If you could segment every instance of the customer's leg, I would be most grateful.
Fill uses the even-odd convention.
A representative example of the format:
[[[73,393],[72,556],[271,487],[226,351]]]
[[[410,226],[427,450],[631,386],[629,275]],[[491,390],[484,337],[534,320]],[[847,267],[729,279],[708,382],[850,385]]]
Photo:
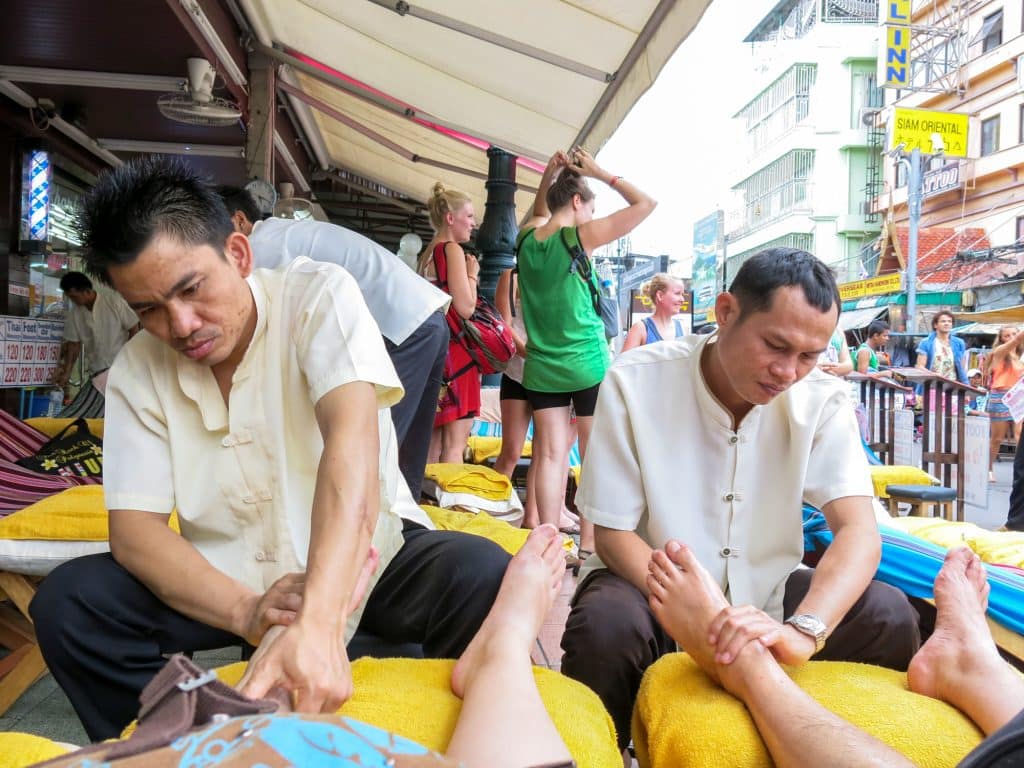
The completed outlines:
[[[990,459],[989,464],[990,478],[1002,444],[1006,438],[1011,422],[997,419],[990,419]]]
[[[453,691],[464,700],[446,755],[472,768],[517,768],[571,760],[570,754],[546,711],[534,679],[530,654],[543,622],[560,590],[564,573],[564,558],[559,534],[552,526],[543,526],[534,530],[521,550],[510,562],[494,604],[482,626],[454,668],[451,683]]]
[[[945,561],[935,581],[934,596],[937,610],[935,631],[914,658],[908,671],[908,684],[912,691],[948,702],[965,713],[988,735],[1002,727],[1024,708],[1024,680],[1000,657],[985,619],[989,589],[983,564],[970,550],[961,547],[947,552]]]
[[[565,654],[562,660],[562,673],[585,684],[598,694],[611,715],[617,731],[619,747],[624,748],[629,744],[632,710],[644,671],[661,656],[675,650],[675,644],[654,617],[643,594],[628,582],[604,569],[588,576],[576,594],[561,643]]]
[[[536,464],[534,472],[535,486],[535,495],[540,523],[558,524],[564,504],[565,486],[565,472],[567,432],[569,428],[569,406],[538,407],[534,403],[534,433],[532,462]]]
[[[510,557],[501,547],[485,538],[454,531],[432,531],[407,523],[405,543],[383,572],[366,603],[359,629],[390,641],[420,643],[426,656],[437,658],[456,658],[465,650],[494,603]]]
[[[821,652],[814,656],[814,660],[854,661],[878,665],[901,671],[905,670],[920,646],[919,616],[903,592],[882,582],[872,581],[864,593],[854,604],[830,636]],[[798,569],[792,573],[787,581],[784,599],[784,609],[787,617],[793,614],[809,590],[814,569]]]
[[[576,425],[581,463],[584,459],[593,423],[592,409],[589,415],[577,415]],[[595,536],[593,523],[581,518],[580,523],[581,534],[580,541],[580,549],[592,553],[595,549]]]
[[[188,618],[166,606],[107,554],[78,558],[57,568],[44,580],[30,606],[38,642],[49,669],[70,700],[92,741],[116,737],[138,712],[138,694],[166,662],[163,654],[222,647],[243,642],[240,638]]]
[[[827,765],[836,768],[864,768],[870,766],[890,768],[910,768],[912,764],[896,751],[825,709],[795,684],[777,663],[769,651],[758,643],[748,643],[730,665],[719,665],[714,662],[714,649],[708,641],[708,631],[713,618],[728,604],[718,585],[687,548],[671,540],[664,551],[655,551],[648,580],[651,608],[661,624],[706,673],[746,705],[775,764],[781,768]]]
[[[459,418],[442,426],[442,446],[440,456],[440,463],[460,464],[464,462],[465,451],[472,428],[473,417]]]
[[[502,381],[500,405],[501,413],[501,449],[493,468],[507,477],[511,477],[522,454],[532,412],[526,399],[518,396],[513,387],[507,385],[507,377],[503,377]]]
[[[426,465],[448,346],[449,331],[443,315],[435,313],[398,346],[385,339],[387,350],[405,391],[402,400],[391,408],[399,452],[399,466],[415,501],[419,501],[424,471]]]

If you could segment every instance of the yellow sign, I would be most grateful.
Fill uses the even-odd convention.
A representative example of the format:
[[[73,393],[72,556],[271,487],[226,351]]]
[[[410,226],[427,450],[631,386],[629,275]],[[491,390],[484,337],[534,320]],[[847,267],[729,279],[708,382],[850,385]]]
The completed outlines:
[[[884,58],[880,60],[881,78],[883,87],[906,88],[910,83],[911,75],[910,58],[911,36],[911,0],[887,0],[886,7],[885,33],[883,42]]]
[[[934,133],[941,137],[944,147],[944,155],[951,157],[967,157],[968,115],[959,113],[934,111],[895,107],[892,125],[890,148],[895,148],[903,144],[903,151],[908,153],[915,148],[926,154],[936,154],[932,139]]]
[[[898,292],[902,290],[902,276],[899,272],[891,274],[842,284],[838,286],[841,299],[844,301],[869,296]]]

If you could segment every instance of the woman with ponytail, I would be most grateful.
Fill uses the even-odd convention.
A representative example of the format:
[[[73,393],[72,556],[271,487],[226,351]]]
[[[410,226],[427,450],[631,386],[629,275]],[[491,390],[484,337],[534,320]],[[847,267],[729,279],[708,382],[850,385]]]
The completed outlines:
[[[659,273],[641,287],[641,292],[649,299],[654,314],[634,324],[627,336],[622,348],[622,352],[647,344],[683,336],[684,332],[681,322],[675,317],[685,299],[683,283],[677,279],[665,273]]]
[[[469,241],[476,223],[472,201],[465,193],[445,187],[439,182],[434,185],[428,203],[428,213],[436,234],[419,259],[417,272],[452,296],[451,310],[466,320],[473,314],[477,299],[479,264],[475,257],[465,252],[460,244]],[[440,399],[427,463],[461,463],[474,418],[480,410],[481,386],[480,373],[464,348],[453,339],[449,344]]]
[[[584,455],[591,428],[598,388],[610,362],[602,320],[593,300],[598,288],[590,257],[592,250],[628,234],[652,212],[657,203],[626,179],[605,171],[579,146],[570,153],[556,152],[548,163],[541,180],[531,216],[520,234],[518,250],[518,285],[527,334],[523,381],[534,416],[533,464],[539,522],[558,526],[564,498],[564,482],[572,408],[575,412],[581,459]],[[594,219],[594,193],[587,184],[588,177],[603,182],[623,197],[627,206],[606,217]],[[580,557],[593,553],[593,525],[581,520]],[[577,242],[582,252],[571,245]]]

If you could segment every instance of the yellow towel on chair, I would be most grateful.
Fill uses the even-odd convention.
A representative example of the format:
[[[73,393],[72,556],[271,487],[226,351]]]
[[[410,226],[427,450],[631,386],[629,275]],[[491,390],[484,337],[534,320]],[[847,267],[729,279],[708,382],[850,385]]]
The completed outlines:
[[[886,491],[886,485],[937,485],[939,482],[937,478],[917,467],[906,465],[873,465],[869,467],[875,496],[882,498],[888,498]]]
[[[511,481],[503,475],[487,467],[469,464],[428,464],[425,469],[425,477],[435,482],[444,490],[450,493],[469,493],[489,500],[500,501],[509,499],[513,491]]]
[[[666,655],[646,671],[634,710],[632,732],[641,768],[770,768],[773,764],[749,714],[742,703],[713,683],[685,652]],[[908,691],[905,674],[879,667],[845,662],[810,662],[788,672],[796,683],[823,706],[899,751],[920,768],[953,768],[982,740],[982,733],[959,711],[945,703]]]
[[[515,555],[525,542],[530,532],[528,529],[516,528],[503,521],[495,519],[489,515],[458,511],[427,505],[420,505],[439,529],[460,531],[469,534],[481,536],[495,542],[510,554]],[[572,538],[567,536],[563,538],[563,548],[570,552],[574,544]]]
[[[450,690],[451,670],[455,662],[447,660],[361,658],[352,663],[352,676],[355,694],[338,712],[347,716],[393,732],[441,753],[446,749],[461,708],[461,701]],[[621,768],[622,760],[616,746],[614,725],[597,696],[583,685],[551,670],[534,668],[535,679],[546,708],[577,764],[589,768]],[[237,684],[244,672],[245,663],[238,663],[216,670],[220,679],[231,685]],[[493,691],[494,696],[502,695],[500,691]]]

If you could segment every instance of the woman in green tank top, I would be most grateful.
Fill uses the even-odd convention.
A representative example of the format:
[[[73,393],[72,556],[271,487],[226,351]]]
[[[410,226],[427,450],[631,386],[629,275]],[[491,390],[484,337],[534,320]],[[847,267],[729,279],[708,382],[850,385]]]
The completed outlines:
[[[652,212],[656,202],[629,182],[602,169],[586,151],[578,147],[570,153],[556,152],[548,163],[540,183],[532,213],[520,236],[518,252],[518,283],[527,339],[523,384],[534,413],[533,476],[540,523],[558,524],[564,498],[570,433],[570,405],[575,407],[582,459],[590,431],[598,387],[610,363],[600,315],[593,302],[597,286],[589,254],[595,248],[614,241],[630,232]],[[590,177],[613,187],[625,200],[628,206],[607,217],[594,219],[594,194],[585,181]],[[581,520],[581,554],[593,550],[593,526]],[[571,254],[577,242],[584,253]]]

